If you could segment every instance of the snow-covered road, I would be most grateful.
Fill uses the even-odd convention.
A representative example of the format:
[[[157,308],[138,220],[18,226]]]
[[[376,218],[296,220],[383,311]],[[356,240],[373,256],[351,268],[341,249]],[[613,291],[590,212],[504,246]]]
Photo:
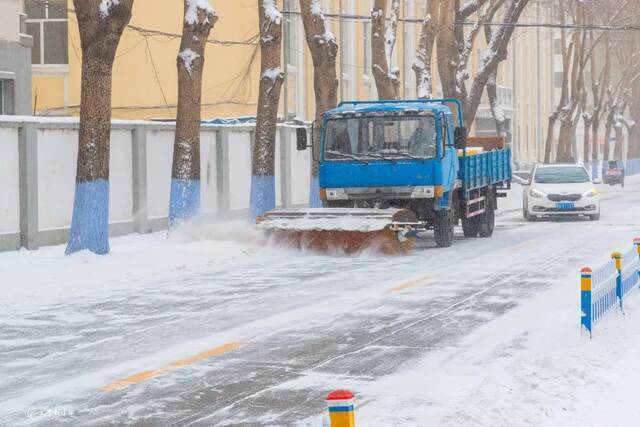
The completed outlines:
[[[578,330],[577,272],[581,266],[603,262],[612,250],[626,248],[640,231],[640,179],[629,179],[627,187],[603,187],[602,220],[525,223],[521,216],[520,187],[515,187],[499,213],[495,235],[489,239],[464,239],[460,231],[452,248],[436,249],[430,238],[409,256],[388,257],[369,252],[346,258],[337,254],[300,254],[286,249],[260,246],[254,233],[237,224],[195,227],[167,240],[163,234],[112,239],[113,254],[102,258],[84,254],[64,258],[60,247],[0,254],[0,425],[102,425],[108,423],[167,425],[320,425],[327,390],[349,386],[357,393],[365,425],[393,425],[384,419],[385,404],[437,408],[440,412],[416,411],[397,425],[431,425],[434,418],[420,419],[427,414],[454,426],[447,402],[411,400],[399,379],[419,366],[411,383],[414,390],[421,377],[427,389],[437,376],[438,363],[425,362],[437,354],[442,362],[470,350],[464,346],[470,336],[545,294],[553,298],[553,287],[563,283],[575,290],[563,307],[570,307],[571,328]],[[394,384],[383,393],[379,392],[382,384]],[[497,425],[488,421],[480,419],[479,425]]]

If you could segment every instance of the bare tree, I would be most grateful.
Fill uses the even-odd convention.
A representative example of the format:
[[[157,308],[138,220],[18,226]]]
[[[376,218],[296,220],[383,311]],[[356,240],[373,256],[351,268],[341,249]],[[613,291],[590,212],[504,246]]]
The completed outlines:
[[[590,61],[590,72],[591,106],[589,113],[585,104],[583,108],[584,131],[583,150],[583,158],[585,163],[590,163],[594,166],[592,169],[597,175],[597,169],[594,167],[598,160],[598,139],[599,129],[603,111],[606,89],[609,83],[610,69],[610,51],[609,40],[607,36],[602,40],[604,43],[600,51],[604,50],[604,55],[592,55]],[[590,30],[588,39],[591,47],[595,49],[594,42],[594,35]],[[601,70],[598,72],[597,60],[598,56],[603,58]],[[583,103],[588,98],[585,96]]]
[[[400,5],[400,0],[391,0],[390,16],[387,23],[386,15],[388,0],[375,0],[371,14],[372,22],[371,33],[372,71],[375,81],[379,99],[383,100],[392,99],[398,99],[400,86],[399,75],[399,70],[393,66],[392,61],[396,38],[397,27]]]
[[[81,39],[82,61],[80,123],[75,193],[71,229],[68,243],[65,253],[69,254],[86,249],[98,254],[105,254],[109,252],[109,174],[111,114],[112,69],[116,51],[122,32],[130,20],[133,0],[73,0]]]
[[[338,82],[336,68],[336,63],[338,48],[334,35],[327,29],[321,7],[318,0],[300,0],[300,7],[307,44],[311,53],[314,69],[315,119],[313,145],[314,158],[319,158],[319,137],[322,123],[321,118],[323,113],[337,105],[337,94]],[[318,207],[322,204],[319,195],[318,172],[318,162],[314,160],[312,168],[310,199],[311,207]]]
[[[431,67],[433,56],[434,45],[438,31],[440,11],[440,1],[428,1],[426,13],[422,23],[419,44],[415,59],[412,67],[416,76],[416,91],[418,98],[431,98],[433,90],[433,83]]]
[[[486,84],[486,90],[489,101],[490,107],[496,126],[496,133],[500,136],[506,137],[508,132],[508,119],[498,100],[497,85],[497,68],[492,71]],[[486,21],[493,21],[493,20],[498,9],[494,5],[486,15]],[[485,38],[487,43],[490,43],[492,36],[492,27],[489,25],[485,25]]]
[[[640,158],[640,133],[638,129],[640,117],[640,82],[637,81],[631,88],[631,97],[629,105],[629,112],[631,119],[629,123],[628,137],[629,145],[627,158],[638,161]]]
[[[575,125],[579,118],[579,108],[585,95],[584,78],[584,73],[586,65],[586,31],[576,32],[571,35],[569,69],[563,70],[563,74],[567,74],[567,102],[559,104],[557,110],[559,112],[560,124],[560,128],[557,153],[556,158],[556,162],[571,162],[575,161],[572,149],[575,136]],[[586,13],[584,5],[577,2],[570,8],[574,17],[573,22],[583,26],[586,22]],[[560,0],[561,7],[564,2]]]
[[[444,96],[458,99],[462,102],[465,124],[470,127],[474,120],[485,88],[500,63],[506,59],[508,52],[508,46],[515,28],[512,24],[518,21],[529,0],[520,0],[470,1],[461,6],[459,0],[440,0],[439,30],[436,43],[438,60],[438,69]],[[469,70],[469,61],[479,29],[495,16],[500,16],[499,23],[491,33],[487,46],[481,55],[481,60],[468,90],[467,82],[471,77]],[[477,14],[477,20],[466,33],[458,23],[466,20],[473,14]]]
[[[553,155],[553,144],[555,140],[556,121],[560,120],[557,152],[555,160],[559,162],[571,162],[575,160],[575,154],[573,148],[576,127],[580,116],[585,117],[582,111],[586,105],[586,98],[585,73],[586,67],[599,43],[603,40],[604,32],[588,40],[588,32],[583,29],[576,29],[569,34],[563,27],[560,31],[560,40],[563,62],[562,73],[563,79],[560,99],[554,112],[550,115],[545,148],[545,162],[551,162]],[[594,21],[592,16],[605,16],[603,24],[611,24],[617,22],[631,0],[622,3],[614,2],[603,12],[593,9],[596,3],[588,3],[577,0],[559,0],[556,10],[561,24],[573,24],[584,26]],[[593,117],[585,116],[589,121],[593,121]],[[598,125],[600,120],[595,120]]]
[[[178,98],[176,128],[174,144],[169,215],[169,227],[195,215],[200,208],[200,133],[202,78],[204,63],[206,42],[211,30],[218,18],[214,10],[207,0],[184,0],[184,9],[183,28],[180,48],[177,58],[178,86]]]
[[[281,68],[282,17],[274,0],[258,0],[260,35],[261,65],[261,73],[257,111],[255,138],[252,156],[252,177],[250,203],[250,214],[253,221],[258,216],[275,207],[275,142],[277,127],[277,115],[281,89],[285,74]]]

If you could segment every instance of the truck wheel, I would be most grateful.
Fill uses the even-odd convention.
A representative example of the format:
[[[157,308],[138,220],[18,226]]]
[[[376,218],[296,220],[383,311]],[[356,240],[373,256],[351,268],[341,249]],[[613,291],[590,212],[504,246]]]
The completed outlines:
[[[453,212],[450,210],[446,210],[442,211],[437,211],[435,216],[434,229],[435,240],[438,247],[448,247],[452,245],[453,239],[453,232],[454,228],[453,221]]]
[[[479,237],[486,238],[492,236],[494,229],[495,221],[494,200],[496,200],[492,197],[493,193],[489,192],[487,195],[487,202],[485,206],[485,212],[479,216]]]
[[[462,220],[462,225],[463,231],[465,238],[474,238],[478,236],[479,228],[479,221],[477,216],[468,218]]]

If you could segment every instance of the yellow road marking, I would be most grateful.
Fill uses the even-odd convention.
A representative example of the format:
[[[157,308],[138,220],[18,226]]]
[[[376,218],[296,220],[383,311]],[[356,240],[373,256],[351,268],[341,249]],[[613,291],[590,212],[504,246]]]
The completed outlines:
[[[439,276],[437,275],[430,275],[415,279],[410,281],[396,286],[391,289],[392,292],[400,292],[400,291],[419,286],[431,283]]]
[[[192,356],[177,360],[163,367],[157,369],[141,372],[121,379],[113,383],[104,386],[99,389],[102,391],[110,391],[122,389],[132,384],[136,384],[154,377],[166,372],[210,358],[242,347],[245,344],[241,342],[232,342],[219,346]]]

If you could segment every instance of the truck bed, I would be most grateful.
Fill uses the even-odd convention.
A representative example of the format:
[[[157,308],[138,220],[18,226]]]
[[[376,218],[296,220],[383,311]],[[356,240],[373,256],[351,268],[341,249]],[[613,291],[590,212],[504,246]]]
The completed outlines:
[[[459,177],[462,182],[463,190],[466,198],[471,190],[502,183],[507,184],[511,181],[511,150],[507,148],[498,150],[486,151],[476,154],[459,157],[460,173]]]

